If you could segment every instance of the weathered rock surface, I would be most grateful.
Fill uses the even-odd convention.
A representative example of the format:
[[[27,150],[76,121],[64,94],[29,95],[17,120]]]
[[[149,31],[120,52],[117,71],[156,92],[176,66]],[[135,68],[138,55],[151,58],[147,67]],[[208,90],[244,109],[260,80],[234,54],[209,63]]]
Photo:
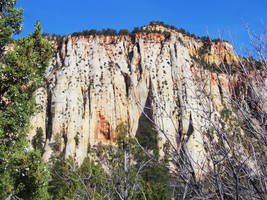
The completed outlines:
[[[39,111],[32,119],[32,130],[29,137],[34,137],[36,128],[41,127],[45,133],[45,149],[44,158],[48,159],[53,153],[53,146],[56,141],[61,143],[60,149],[67,156],[75,156],[80,162],[87,155],[88,147],[99,142],[106,144],[114,142],[116,135],[116,127],[121,123],[127,123],[129,127],[129,134],[135,135],[139,125],[140,118],[144,113],[145,107],[149,107],[149,115],[155,123],[158,130],[162,130],[160,146],[164,144],[167,136],[175,148],[179,149],[181,145],[185,143],[195,168],[206,164],[204,144],[205,139],[203,133],[210,123],[210,119],[215,119],[219,116],[226,98],[231,93],[228,79],[222,74],[213,73],[204,69],[192,59],[190,55],[196,54],[199,48],[203,45],[191,39],[184,38],[182,43],[180,33],[171,32],[170,37],[155,33],[146,34],[142,33],[136,34],[134,39],[129,36],[95,36],[65,37],[62,43],[58,45],[58,50],[53,63],[47,71],[47,88],[40,88],[36,93],[37,106]],[[230,51],[231,56],[225,57],[226,61],[236,57],[228,43],[221,43],[224,55]],[[219,51],[215,43],[212,48],[213,55],[217,55]],[[213,56],[213,60],[206,58],[212,62],[222,62],[215,59],[219,56]]]

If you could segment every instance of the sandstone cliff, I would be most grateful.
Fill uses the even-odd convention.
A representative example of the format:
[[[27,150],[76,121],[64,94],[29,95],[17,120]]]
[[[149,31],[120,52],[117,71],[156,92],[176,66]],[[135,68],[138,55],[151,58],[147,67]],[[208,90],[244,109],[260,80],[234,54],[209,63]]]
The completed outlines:
[[[161,131],[161,141],[159,146],[163,145],[167,136],[173,145],[178,149],[185,143],[192,160],[193,166],[202,165],[206,162],[204,145],[205,139],[203,132],[209,128],[211,120],[216,122],[225,106],[234,86],[238,81],[238,75],[229,79],[225,74],[212,72],[193,59],[194,56],[203,58],[207,63],[214,63],[218,65],[224,62],[231,64],[238,62],[238,58],[230,44],[223,42],[212,42],[209,47],[208,52],[200,55],[199,51],[204,44],[200,41],[170,29],[169,35],[157,33],[137,33],[134,37],[128,36],[94,36],[64,37],[62,42],[57,43],[57,51],[53,62],[47,71],[47,82],[46,86],[37,90],[36,97],[38,112],[32,119],[32,130],[29,138],[35,136],[36,128],[41,127],[45,133],[45,149],[44,158],[48,159],[54,152],[53,146],[56,142],[60,142],[60,151],[64,152],[66,156],[75,156],[80,162],[87,155],[88,147],[99,142],[106,144],[114,142],[116,135],[116,127],[121,123],[127,123],[129,127],[129,134],[134,135],[146,113],[155,123],[157,129]]]

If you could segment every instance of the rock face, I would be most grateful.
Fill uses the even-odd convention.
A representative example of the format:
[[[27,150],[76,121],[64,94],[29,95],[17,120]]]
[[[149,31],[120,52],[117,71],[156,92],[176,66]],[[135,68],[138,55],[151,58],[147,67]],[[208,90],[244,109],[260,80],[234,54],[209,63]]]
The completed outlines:
[[[31,139],[35,134],[36,128],[41,127],[45,133],[45,149],[44,158],[48,159],[54,152],[53,146],[56,142],[60,142],[60,151],[64,152],[66,156],[75,156],[80,163],[86,157],[89,146],[100,142],[104,144],[113,143],[116,136],[116,127],[123,122],[129,125],[129,134],[134,135],[141,123],[141,118],[147,115],[154,121],[162,139],[159,146],[164,144],[167,136],[173,146],[178,149],[185,143],[193,163],[193,167],[205,165],[204,137],[202,133],[208,128],[210,119],[215,119],[223,108],[223,103],[230,93],[229,81],[224,75],[210,72],[194,61],[190,56],[197,53],[202,44],[192,39],[182,38],[180,33],[171,32],[169,36],[157,33],[137,33],[134,38],[129,36],[92,36],[66,37],[58,45],[56,56],[51,66],[47,71],[47,85],[36,92],[36,100],[38,112],[32,119],[32,130],[30,134]],[[223,44],[224,53],[232,49],[227,42]],[[217,53],[218,48],[214,43],[212,47],[213,55]],[[235,53],[231,56],[236,58]]]

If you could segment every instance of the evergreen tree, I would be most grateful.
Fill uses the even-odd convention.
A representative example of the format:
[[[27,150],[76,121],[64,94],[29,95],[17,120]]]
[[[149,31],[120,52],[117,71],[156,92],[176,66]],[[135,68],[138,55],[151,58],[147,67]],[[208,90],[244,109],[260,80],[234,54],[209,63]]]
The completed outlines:
[[[10,0],[5,0],[0,2],[0,46],[1,50],[0,73],[0,161],[0,199],[6,199],[8,196],[13,195],[25,199],[50,199],[47,190],[48,172],[40,154],[39,150],[34,151],[29,150],[27,137],[27,133],[29,129],[29,120],[34,111],[34,92],[38,86],[43,82],[45,69],[52,57],[53,53],[53,46],[46,40],[42,39],[42,29],[38,20],[35,26],[35,32],[27,37],[19,39],[17,42],[14,42],[14,49],[9,51],[3,55],[2,51],[5,45],[12,41],[11,37],[14,33],[18,33],[21,29],[22,15],[22,11],[14,8],[16,1]]]
[[[141,176],[144,183],[143,185],[144,187],[146,199],[153,200],[170,199],[170,197],[168,189],[168,185],[170,181],[170,177],[168,167],[167,169],[168,163],[168,155],[166,151],[164,158],[160,158],[159,153],[159,148],[158,143],[160,139],[158,136],[158,132],[154,129],[151,123],[144,122],[138,131],[136,136],[139,142],[143,149],[139,148],[135,155],[135,158],[137,162],[137,168],[144,163],[148,161],[152,156],[153,160],[146,165],[141,172]],[[150,153],[150,157],[146,154]]]
[[[73,158],[69,157],[68,159],[63,159],[63,155],[51,159],[52,163],[51,172],[51,180],[49,184],[50,188],[50,192],[54,200],[69,199],[105,199],[104,196],[106,193],[106,176],[103,168],[98,164],[93,161],[94,160],[86,157],[80,167],[77,162]]]
[[[23,10],[21,9],[17,9],[13,7],[16,5],[16,0],[1,0],[0,3],[0,51],[0,57],[2,57],[2,54],[4,50],[4,48],[11,40],[12,42],[12,38],[11,38],[13,34],[17,34],[22,30],[22,26],[23,16],[22,18]]]
[[[39,150],[41,153],[42,155],[44,152],[44,136],[43,131],[41,127],[38,127],[36,131],[36,135],[33,137],[32,141],[32,145],[35,150]]]

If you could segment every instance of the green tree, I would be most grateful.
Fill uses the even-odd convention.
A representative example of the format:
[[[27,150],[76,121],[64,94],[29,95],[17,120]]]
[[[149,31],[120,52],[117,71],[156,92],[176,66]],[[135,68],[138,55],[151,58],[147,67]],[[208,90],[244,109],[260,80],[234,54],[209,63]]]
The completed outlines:
[[[51,175],[51,180],[49,184],[50,188],[50,192],[52,195],[54,200],[69,199],[98,199],[96,200],[104,199],[105,191],[107,187],[106,184],[106,178],[104,170],[101,166],[93,161],[94,160],[86,157],[80,167],[77,162],[73,158],[69,157],[68,159],[62,159],[62,156],[60,156],[52,159]]]
[[[28,146],[27,135],[29,128],[29,120],[34,111],[34,92],[40,85],[44,79],[44,72],[53,55],[53,46],[46,40],[42,38],[42,29],[39,21],[37,21],[35,27],[35,32],[27,37],[19,39],[17,42],[14,42],[14,49],[7,52],[5,55],[1,54],[0,69],[0,160],[0,199],[4,199],[11,195],[15,195],[21,198],[28,199],[49,199],[47,188],[48,173],[42,160],[39,150],[34,151],[30,151]],[[4,47],[7,43],[11,41],[11,37],[13,33],[18,33],[20,29],[22,20],[22,10],[14,9],[16,1],[1,1],[0,34],[0,48]]]
[[[33,137],[32,141],[32,145],[35,150],[39,150],[41,153],[42,155],[44,152],[44,136],[43,131],[41,127],[38,127],[36,131],[36,135]]]
[[[170,197],[168,189],[168,185],[170,181],[168,166],[168,153],[165,154],[164,158],[160,158],[159,153],[159,148],[158,143],[160,139],[158,136],[158,132],[154,129],[151,123],[144,122],[138,131],[136,136],[139,142],[143,149],[139,148],[137,153],[135,154],[135,158],[137,162],[137,169],[143,163],[148,162],[141,172],[141,176],[144,183],[143,185],[145,189],[145,193],[146,199],[156,200],[159,199],[170,199]],[[147,161],[152,158],[152,162]],[[150,156],[147,155],[150,154]]]
[[[47,191],[48,179],[48,172],[45,163],[43,162],[39,151],[29,151],[27,147],[22,147],[18,148],[18,147],[11,152],[1,152],[1,159],[0,172],[1,176],[0,183],[0,195],[1,199],[4,199],[11,194],[24,199],[31,199],[35,200],[42,199],[50,199]]]
[[[20,137],[25,137],[28,128],[30,115],[34,113],[34,92],[38,86],[43,82],[45,69],[49,63],[49,61],[52,57],[53,53],[53,46],[46,40],[42,39],[41,28],[40,23],[37,21],[34,34],[29,35],[29,37],[19,39],[13,51],[9,51],[5,56],[5,63],[2,64],[0,70],[0,83],[1,81],[0,90],[0,130],[3,136],[2,141],[8,148],[15,141],[20,139]]]
[[[168,188],[169,179],[166,159],[161,160],[159,157],[158,139],[158,135],[149,123],[145,123],[139,131],[137,136],[138,142],[135,138],[130,136],[128,129],[126,124],[120,124],[117,128],[117,146],[100,146],[94,150],[96,153],[100,152],[97,156],[106,168],[109,169],[109,191],[114,191],[112,199],[126,199],[151,200],[170,199]]]
[[[22,30],[22,26],[23,16],[22,18],[23,10],[21,9],[17,9],[13,7],[16,5],[16,0],[1,0],[0,3],[0,51],[0,57],[2,57],[2,54],[4,50],[4,48],[11,40],[12,42],[12,38],[11,38],[13,34],[17,34]]]
[[[120,28],[119,35],[130,35],[130,33],[128,29],[121,29]]]

